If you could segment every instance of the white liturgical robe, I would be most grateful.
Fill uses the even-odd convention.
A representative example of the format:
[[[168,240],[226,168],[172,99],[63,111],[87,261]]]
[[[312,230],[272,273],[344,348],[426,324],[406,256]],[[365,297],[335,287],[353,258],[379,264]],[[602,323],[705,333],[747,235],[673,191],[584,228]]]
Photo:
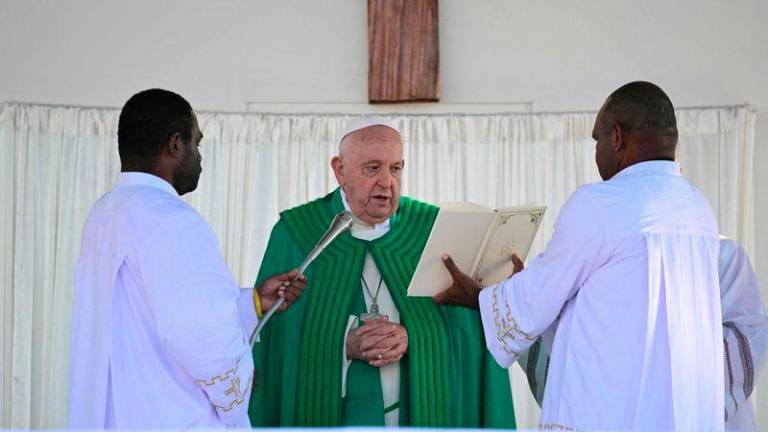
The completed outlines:
[[[223,260],[213,232],[200,215],[180,198],[172,186],[162,179],[147,173],[119,173],[116,186],[94,205],[85,224],[80,256],[77,261],[71,335],[69,427],[83,429],[128,428],[132,429],[249,426],[247,407],[253,379],[253,363],[248,337],[257,320],[250,289],[239,289]]]
[[[723,318],[723,330],[725,354],[725,384],[726,430],[756,431],[757,425],[751,395],[755,386],[755,381],[766,360],[768,352],[768,318],[755,274],[744,249],[733,240],[725,238],[720,241],[720,254],[719,269]]]
[[[710,207],[698,190],[680,176],[678,164],[667,161],[651,161],[632,165],[605,182],[580,187],[562,208],[548,247],[521,272],[495,286],[486,287],[480,294],[480,306],[487,346],[499,363],[507,367],[560,317],[553,343],[540,424],[545,429],[616,430],[637,429],[718,430],[724,427],[723,336],[718,277],[718,229]]]
[[[723,330],[725,354],[725,429],[737,431],[757,431],[757,425],[751,395],[755,386],[755,380],[764,364],[768,353],[768,319],[755,274],[744,249],[733,240],[723,237],[720,242],[719,263],[720,292],[723,318]],[[518,361],[525,372],[532,392],[537,402],[541,406],[547,377],[547,371],[556,327],[557,322],[541,336],[538,341],[522,354]]]

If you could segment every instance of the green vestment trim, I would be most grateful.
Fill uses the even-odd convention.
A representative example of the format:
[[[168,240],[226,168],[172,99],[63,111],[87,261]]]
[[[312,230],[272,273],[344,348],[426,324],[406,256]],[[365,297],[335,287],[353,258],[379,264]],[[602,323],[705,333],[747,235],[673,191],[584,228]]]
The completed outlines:
[[[406,291],[438,211],[434,206],[402,196],[398,212],[390,221],[390,232],[371,242],[359,240],[346,233],[337,238],[307,270],[308,285],[302,298],[287,311],[276,316],[264,329],[254,352],[260,382],[252,396],[250,412],[253,426],[335,426],[344,424],[383,425],[383,409],[378,370],[360,361],[353,361],[348,374],[347,397],[341,398],[341,368],[344,334],[349,313],[358,314],[365,311],[360,281],[366,253],[370,252],[387,285],[409,335],[408,353],[401,362],[401,425],[447,427],[453,426],[514,428],[514,418],[507,372],[496,365],[486,351],[478,312],[456,307],[437,307],[431,299],[407,297]],[[325,197],[284,212],[273,230],[257,283],[274,274],[297,266],[326,230],[333,216],[344,209],[337,191]]]

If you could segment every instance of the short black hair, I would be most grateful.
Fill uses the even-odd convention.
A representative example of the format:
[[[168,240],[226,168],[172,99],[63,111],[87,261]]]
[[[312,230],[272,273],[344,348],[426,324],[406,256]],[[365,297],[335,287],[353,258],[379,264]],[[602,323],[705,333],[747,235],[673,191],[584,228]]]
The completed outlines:
[[[643,81],[635,81],[621,86],[610,95],[604,107],[604,121],[612,120],[618,123],[621,127],[636,133],[645,139],[664,146],[673,146],[677,143],[678,134],[674,109],[672,102],[663,90],[658,86],[652,83]]]
[[[183,142],[189,143],[192,135],[193,122],[191,105],[182,96],[170,91],[156,88],[142,91],[133,95],[124,105],[120,114],[118,129],[118,146],[121,162],[125,165],[144,168],[148,170],[152,168],[163,147],[174,133],[180,133]]]

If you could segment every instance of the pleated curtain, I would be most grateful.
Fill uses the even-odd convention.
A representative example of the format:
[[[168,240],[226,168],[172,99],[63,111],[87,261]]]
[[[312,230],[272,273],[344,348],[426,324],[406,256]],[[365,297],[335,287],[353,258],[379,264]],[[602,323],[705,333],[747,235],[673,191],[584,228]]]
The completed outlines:
[[[111,188],[119,169],[116,134],[119,110],[15,104],[0,104],[0,291],[2,302],[0,309],[0,428],[60,428],[66,426],[70,318],[73,287],[73,273],[85,217],[96,199]],[[389,117],[401,131],[406,145],[403,194],[431,202],[470,201],[493,208],[524,204],[541,204],[549,207],[531,253],[541,252],[550,236],[560,207],[580,184],[600,181],[594,161],[595,144],[591,137],[595,113],[560,113],[556,114],[496,114],[396,115]],[[202,143],[203,170],[198,189],[185,197],[212,226],[219,239],[224,259],[242,286],[253,284],[273,224],[282,210],[323,195],[337,186],[329,163],[344,129],[355,116],[330,114],[230,114],[201,112],[197,114],[205,137]],[[754,251],[754,201],[753,162],[755,114],[748,106],[728,108],[686,109],[677,112],[680,137],[677,155],[685,176],[692,180],[709,199],[724,234],[741,242],[750,254]],[[519,426],[535,427],[539,415],[518,366],[511,367]]]

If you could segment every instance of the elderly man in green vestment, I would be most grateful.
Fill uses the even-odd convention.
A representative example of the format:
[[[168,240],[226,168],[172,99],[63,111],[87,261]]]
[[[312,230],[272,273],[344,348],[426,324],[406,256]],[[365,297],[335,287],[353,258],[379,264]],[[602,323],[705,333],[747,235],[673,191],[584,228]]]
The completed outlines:
[[[305,293],[289,310],[273,318],[264,328],[253,352],[259,383],[251,397],[249,414],[253,426],[399,426],[515,428],[515,422],[508,372],[497,365],[485,348],[479,312],[453,306],[437,306],[431,298],[408,298],[406,292],[439,208],[400,195],[401,175],[404,167],[402,138],[397,130],[381,117],[362,117],[340,141],[339,154],[330,161],[340,187],[324,197],[283,212],[272,232],[258,276],[257,284],[267,276],[297,267],[327,229],[334,215],[347,209],[355,216],[352,229],[335,240],[308,269]]]

